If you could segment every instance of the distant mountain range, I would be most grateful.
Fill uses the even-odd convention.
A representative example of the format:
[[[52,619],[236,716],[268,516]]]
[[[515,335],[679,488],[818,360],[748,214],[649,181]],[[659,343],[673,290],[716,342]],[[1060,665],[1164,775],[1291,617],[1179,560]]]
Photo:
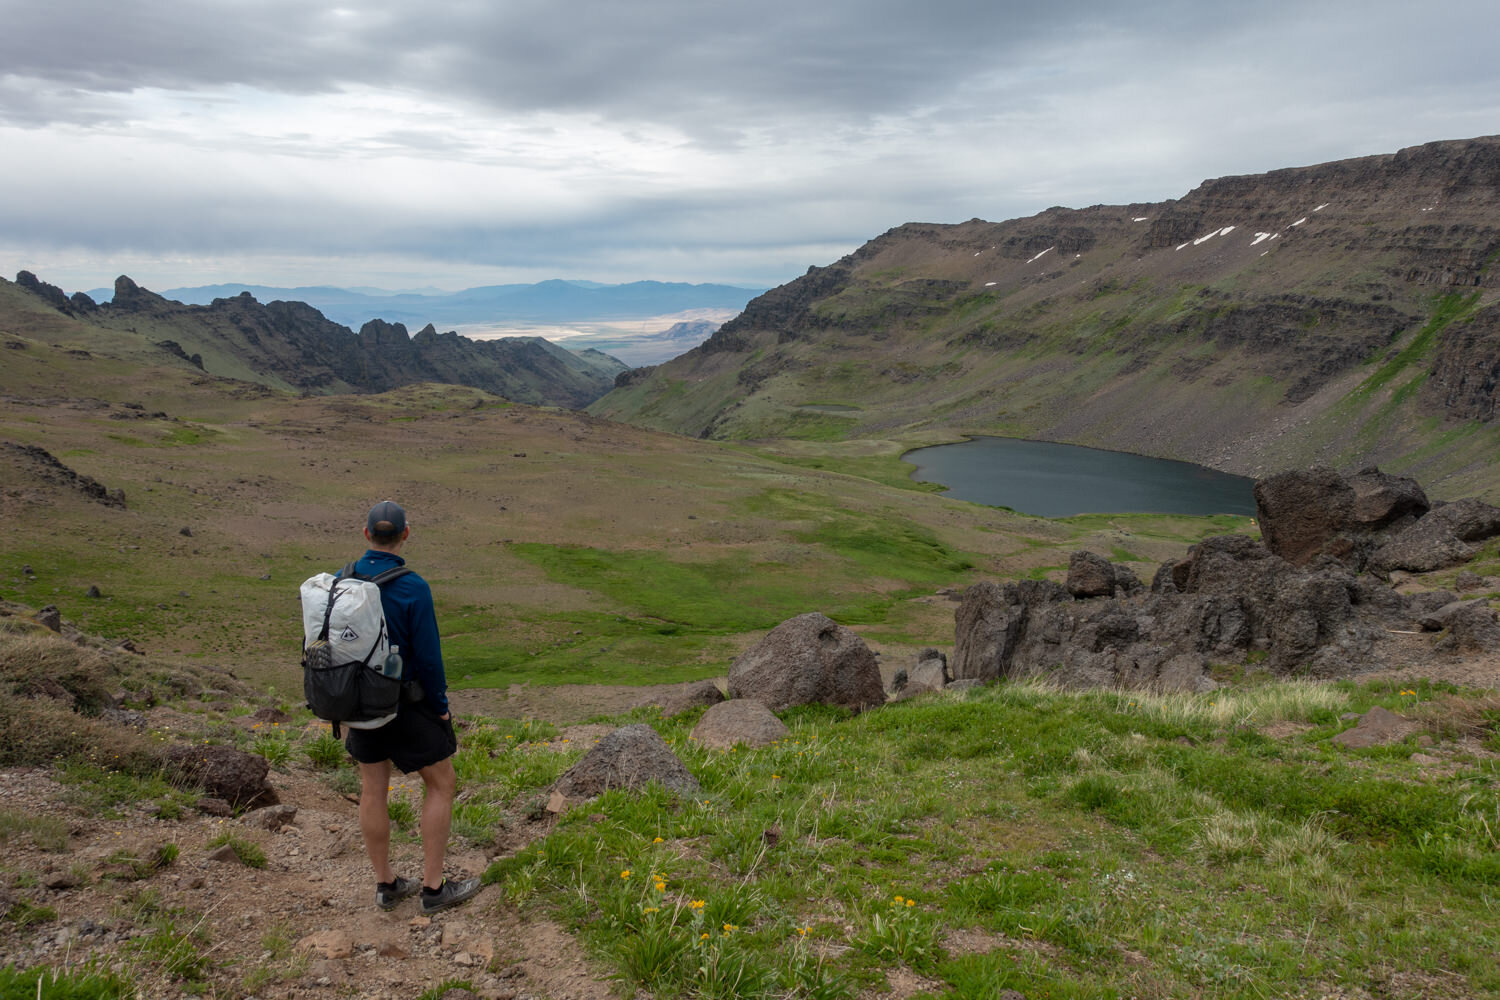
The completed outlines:
[[[555,279],[532,284],[508,284],[476,287],[454,292],[389,292],[368,288],[349,289],[329,286],[281,287],[235,283],[166,289],[158,293],[164,298],[188,304],[206,305],[247,292],[260,302],[303,302],[333,321],[356,330],[372,318],[417,327],[430,324],[445,327],[516,323],[542,324],[639,319],[705,309],[739,311],[764,289],[726,285],[643,281],[615,285]],[[101,287],[86,293],[97,302],[108,302],[115,290]]]
[[[508,337],[481,341],[439,331],[430,323],[412,335],[403,324],[372,318],[357,333],[302,302],[279,300],[262,304],[247,292],[215,299],[208,305],[184,304],[144,289],[125,276],[118,277],[109,302],[97,303],[83,292],[70,296],[23,270],[14,284],[0,279],[0,331],[18,337],[70,351],[82,357],[110,357],[146,365],[196,369],[205,374],[309,394],[371,393],[423,382],[465,385],[491,392],[515,402],[580,408],[606,392],[628,365],[596,350],[570,351],[539,337]]]

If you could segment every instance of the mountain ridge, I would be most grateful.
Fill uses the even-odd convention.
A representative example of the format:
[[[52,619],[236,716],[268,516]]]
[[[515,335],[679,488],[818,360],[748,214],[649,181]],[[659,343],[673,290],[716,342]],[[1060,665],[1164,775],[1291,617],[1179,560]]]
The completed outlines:
[[[1349,471],[1379,461],[1454,490],[1494,492],[1500,479],[1491,466],[1500,357],[1500,291],[1500,137],[1436,142],[1392,153],[1205,181],[1182,198],[1156,204],[1052,208],[1021,220],[899,225],[835,262],[761,295],[698,348],[622,385],[591,407],[593,413],[681,433],[720,438],[896,438],[916,442],[984,433],[1062,441],[1194,461],[1244,475],[1321,460]],[[849,413],[809,413],[809,402],[849,404]]]
[[[647,318],[709,308],[739,311],[761,288],[709,283],[696,284],[647,280],[613,285],[553,278],[542,282],[478,286],[445,293],[377,292],[322,285],[289,287],[241,283],[229,283],[164,289],[161,296],[187,304],[208,305],[216,298],[231,298],[248,290],[258,301],[301,301],[313,306],[330,319],[355,329],[371,318],[413,325],[430,323],[460,326],[513,323],[555,323]],[[84,293],[96,301],[106,300],[113,290],[97,289]]]
[[[574,353],[536,336],[475,341],[453,332],[439,334],[431,322],[412,335],[403,324],[371,319],[356,333],[303,302],[278,300],[262,304],[247,292],[202,306],[177,303],[122,276],[117,279],[111,303],[97,304],[81,292],[70,297],[24,270],[14,284],[0,280],[0,292],[6,293],[0,313],[13,332],[23,332],[36,323],[78,349],[176,367],[191,366],[208,374],[311,394],[372,393],[427,381],[479,388],[517,402],[580,408],[606,391],[626,365],[596,350]],[[50,310],[71,323],[47,322],[36,317],[35,310]]]

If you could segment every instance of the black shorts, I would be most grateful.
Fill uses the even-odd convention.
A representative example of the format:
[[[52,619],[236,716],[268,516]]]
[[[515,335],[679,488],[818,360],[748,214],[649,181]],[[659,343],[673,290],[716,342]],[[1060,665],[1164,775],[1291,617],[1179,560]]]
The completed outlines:
[[[357,762],[374,764],[389,760],[404,773],[411,773],[440,762],[452,756],[457,751],[457,741],[451,719],[445,720],[425,700],[415,703],[404,702],[399,706],[396,718],[384,726],[374,729],[349,729],[346,744],[348,752]]]

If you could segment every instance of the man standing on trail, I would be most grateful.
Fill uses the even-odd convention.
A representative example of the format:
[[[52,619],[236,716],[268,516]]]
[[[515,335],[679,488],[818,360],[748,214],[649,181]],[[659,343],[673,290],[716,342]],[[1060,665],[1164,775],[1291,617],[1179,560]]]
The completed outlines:
[[[457,743],[446,696],[446,679],[430,585],[414,572],[407,572],[381,586],[382,605],[392,648],[400,648],[406,685],[394,720],[376,729],[350,728],[346,748],[358,763],[361,780],[359,818],[365,846],[377,879],[375,904],[386,911],[421,890],[422,912],[435,913],[470,899],[481,889],[479,878],[446,881],[443,870],[456,792],[456,775],[452,759]],[[404,773],[419,772],[425,785],[419,825],[424,861],[421,883],[397,875],[389,862],[390,826],[388,799],[393,764]],[[403,508],[389,499],[376,504],[369,512],[364,535],[370,547],[354,565],[355,573],[365,578],[405,564],[399,553],[410,534]]]

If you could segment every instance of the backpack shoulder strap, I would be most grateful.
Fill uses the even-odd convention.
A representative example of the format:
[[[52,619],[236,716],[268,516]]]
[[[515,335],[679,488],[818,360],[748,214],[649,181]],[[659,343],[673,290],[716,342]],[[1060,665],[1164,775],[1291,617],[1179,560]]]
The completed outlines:
[[[381,586],[413,571],[405,566],[396,566],[381,572],[372,577],[366,578],[378,586]]]

